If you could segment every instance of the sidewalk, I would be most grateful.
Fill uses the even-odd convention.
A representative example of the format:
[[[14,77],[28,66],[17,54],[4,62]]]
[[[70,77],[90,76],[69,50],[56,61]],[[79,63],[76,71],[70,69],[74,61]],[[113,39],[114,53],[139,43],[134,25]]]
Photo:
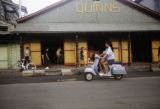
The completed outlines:
[[[79,81],[84,80],[83,73],[84,68],[69,67],[63,66],[55,66],[46,71],[45,72],[42,68],[41,71],[43,70],[45,73],[45,75],[36,75],[27,77],[23,77],[21,72],[20,72],[16,70],[0,70],[0,84],[8,84],[25,83],[44,83],[49,82],[66,81]],[[128,73],[126,77],[125,78],[143,77],[147,77],[160,76],[160,72],[158,71],[153,72],[143,71],[128,71]]]

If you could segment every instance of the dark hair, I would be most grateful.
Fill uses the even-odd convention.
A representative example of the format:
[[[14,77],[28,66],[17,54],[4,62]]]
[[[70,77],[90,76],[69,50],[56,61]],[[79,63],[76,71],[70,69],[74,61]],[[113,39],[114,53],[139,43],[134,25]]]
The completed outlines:
[[[81,47],[81,50],[85,48],[83,47]]]
[[[104,43],[107,43],[111,48],[113,52],[114,47],[113,49],[112,42],[111,41],[107,41]]]
[[[48,48],[46,48],[45,51],[50,49]]]
[[[26,49],[29,49],[29,47],[26,47]]]

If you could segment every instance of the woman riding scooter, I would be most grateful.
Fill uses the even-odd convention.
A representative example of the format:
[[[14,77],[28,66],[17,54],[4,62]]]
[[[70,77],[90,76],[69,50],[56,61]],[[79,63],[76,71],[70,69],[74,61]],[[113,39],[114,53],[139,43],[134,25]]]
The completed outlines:
[[[123,76],[127,74],[127,73],[124,66],[120,64],[115,64],[114,61],[115,57],[113,52],[111,48],[108,43],[105,43],[106,49],[100,56],[99,53],[95,53],[94,60],[95,58],[94,63],[91,67],[89,67],[85,68],[84,73],[84,77],[86,81],[91,81],[93,80],[95,76],[100,77],[114,77],[114,79],[119,80],[120,80],[124,77]],[[102,71],[105,73],[101,73],[101,68],[103,67]],[[108,72],[107,70],[108,68]]]
[[[110,45],[106,42],[105,45],[106,49],[105,50],[100,56],[101,56],[101,60],[100,63],[102,66],[102,68],[104,73],[100,73],[101,77],[102,76],[105,75],[103,76],[108,75],[107,73],[109,70],[109,66],[113,64],[114,64],[115,60],[115,56],[112,50]]]

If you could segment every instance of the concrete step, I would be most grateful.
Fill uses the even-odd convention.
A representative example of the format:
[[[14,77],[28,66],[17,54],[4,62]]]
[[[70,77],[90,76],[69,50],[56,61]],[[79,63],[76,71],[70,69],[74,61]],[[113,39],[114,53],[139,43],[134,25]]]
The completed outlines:
[[[125,66],[127,71],[136,71],[134,72],[138,71],[136,72],[142,71],[147,72],[145,71],[150,71],[150,63],[132,63],[131,66]]]
[[[22,72],[22,76],[26,77],[31,76],[44,76],[45,75],[45,71],[43,70],[25,70]]]
[[[27,71],[23,71],[22,74],[23,77],[28,77],[33,76],[33,70],[25,70]]]
[[[159,64],[152,64],[152,71],[155,72],[160,72],[160,69]]]
[[[46,70],[44,71],[46,72],[61,72],[61,69],[52,69],[54,68]]]
[[[159,65],[157,64],[151,64],[147,63],[149,64],[138,63],[137,64],[133,64],[130,66],[125,66],[127,71],[145,71],[143,72],[147,71],[151,71],[152,70],[154,72],[160,71]]]
[[[60,75],[60,74],[64,76],[65,75],[73,75],[74,73],[74,71],[71,71],[75,69],[66,68],[58,69],[54,69],[52,68],[48,70],[45,70],[45,74],[48,75],[58,75],[56,74]]]

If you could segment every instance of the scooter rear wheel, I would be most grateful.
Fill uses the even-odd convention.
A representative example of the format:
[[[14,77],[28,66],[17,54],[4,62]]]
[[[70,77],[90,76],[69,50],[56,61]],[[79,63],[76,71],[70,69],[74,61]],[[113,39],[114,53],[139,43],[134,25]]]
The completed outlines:
[[[94,77],[92,73],[85,73],[84,75],[84,79],[87,81],[92,81]]]
[[[121,80],[123,77],[123,75],[114,75],[114,79],[117,80]]]

